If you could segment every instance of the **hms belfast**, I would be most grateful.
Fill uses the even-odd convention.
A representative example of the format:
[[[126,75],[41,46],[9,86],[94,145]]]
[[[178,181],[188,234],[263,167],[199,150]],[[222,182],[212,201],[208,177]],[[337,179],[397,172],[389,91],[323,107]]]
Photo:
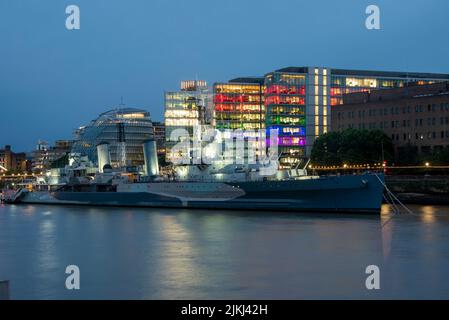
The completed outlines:
[[[172,176],[163,175],[159,173],[155,141],[151,139],[143,143],[145,161],[143,173],[132,174],[128,172],[112,168],[107,143],[101,143],[97,146],[98,152],[98,169],[94,171],[86,156],[71,161],[71,165],[64,168],[57,182],[41,181],[30,188],[23,188],[7,194],[5,200],[12,203],[113,206],[219,209],[256,210],[310,212],[361,213],[370,213],[379,214],[381,205],[384,186],[383,175],[372,173],[336,176],[308,176],[306,169],[286,170],[277,170],[271,175],[267,175],[270,169],[263,166],[239,166],[233,165],[219,166],[189,165],[176,167]]]
[[[62,168],[50,170],[33,184],[19,189],[6,191],[3,196],[5,201],[11,203],[69,205],[149,207],[176,208],[287,211],[303,212],[366,213],[380,214],[385,179],[382,174],[369,173],[356,175],[326,176],[307,175],[307,163],[303,169],[280,170],[278,161],[269,161],[263,164],[246,165],[227,164],[219,162],[208,165],[177,165],[161,174],[158,162],[156,142],[152,134],[139,136],[135,131],[131,149],[127,150],[123,133],[130,128],[124,129],[123,121],[127,119],[138,128],[151,124],[143,111],[132,109],[105,113],[88,128],[83,128],[78,142],[69,157],[69,164]],[[143,165],[139,166],[126,164],[126,152],[135,152],[130,157],[137,159],[142,155]],[[95,136],[95,139],[85,140],[85,136]],[[113,137],[118,132],[118,139]]]

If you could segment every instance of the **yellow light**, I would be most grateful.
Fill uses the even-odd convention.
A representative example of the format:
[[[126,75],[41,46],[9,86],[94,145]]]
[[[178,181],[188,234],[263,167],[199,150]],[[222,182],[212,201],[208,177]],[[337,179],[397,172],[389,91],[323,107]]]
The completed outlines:
[[[429,161],[428,163],[427,161],[425,164],[426,167],[429,167],[430,165]]]
[[[145,116],[145,114],[141,113],[131,113],[127,114],[119,115],[117,116],[120,117],[127,119],[131,119],[144,118]]]
[[[343,167],[346,168],[347,168],[347,164],[344,164]]]

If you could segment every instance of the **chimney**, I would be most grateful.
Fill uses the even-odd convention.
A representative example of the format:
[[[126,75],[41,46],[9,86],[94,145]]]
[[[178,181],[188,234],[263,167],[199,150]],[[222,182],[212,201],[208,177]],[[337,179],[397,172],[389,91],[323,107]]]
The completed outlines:
[[[100,173],[103,173],[103,169],[105,165],[110,165],[111,163],[111,159],[109,149],[109,143],[105,142],[102,142],[97,145],[98,169]]]
[[[148,139],[150,140],[146,140],[143,144],[144,158],[144,165],[145,175],[149,177],[154,176],[158,176],[159,174],[159,170],[157,154],[157,150],[156,143],[154,139]]]

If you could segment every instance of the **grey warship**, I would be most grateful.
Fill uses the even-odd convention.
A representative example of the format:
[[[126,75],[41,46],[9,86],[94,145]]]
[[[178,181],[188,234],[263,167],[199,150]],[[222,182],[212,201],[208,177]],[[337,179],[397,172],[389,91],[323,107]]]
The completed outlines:
[[[30,188],[23,188],[7,194],[5,198],[7,202],[18,203],[73,205],[146,207],[213,209],[263,210],[274,211],[354,213],[365,213],[380,214],[384,185],[382,173],[370,173],[351,175],[317,176],[308,174],[306,169],[275,170],[267,174],[267,166],[239,166],[235,165],[217,166],[188,165],[177,167],[173,176],[169,177],[160,174],[157,161],[155,140],[148,140],[144,145],[145,163],[143,173],[131,175],[121,170],[114,170],[109,164],[107,145],[98,145],[99,161],[96,171],[88,164],[88,160],[82,158],[64,169],[63,179],[56,181],[41,181]]]

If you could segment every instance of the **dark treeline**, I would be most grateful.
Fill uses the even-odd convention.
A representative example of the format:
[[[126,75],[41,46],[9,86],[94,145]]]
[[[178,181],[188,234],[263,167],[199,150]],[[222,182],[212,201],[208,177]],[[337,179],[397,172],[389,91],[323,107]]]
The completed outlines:
[[[419,154],[416,146],[410,145],[400,148],[400,151],[395,154],[393,144],[390,137],[380,130],[366,130],[348,129],[340,132],[330,132],[320,136],[315,142],[312,150],[311,159],[313,164],[325,166],[335,166],[363,164],[372,164],[379,163],[383,160],[387,161],[388,165],[407,166],[424,165],[427,161],[433,166],[438,166],[449,165],[449,147],[441,148],[430,153],[426,154]]]
[[[400,149],[400,150],[396,156],[396,165],[421,165],[424,163],[429,162],[433,166],[440,166],[449,165],[449,147],[447,147],[432,151],[431,153],[425,154],[419,154],[416,147],[410,144]]]
[[[320,136],[315,142],[312,151],[311,160],[314,165],[332,166],[331,165],[341,166],[345,164],[349,165],[364,164],[373,164],[382,162],[384,160],[390,163],[394,160],[394,150],[392,140],[382,130],[366,130],[348,129],[341,132],[330,132]]]

